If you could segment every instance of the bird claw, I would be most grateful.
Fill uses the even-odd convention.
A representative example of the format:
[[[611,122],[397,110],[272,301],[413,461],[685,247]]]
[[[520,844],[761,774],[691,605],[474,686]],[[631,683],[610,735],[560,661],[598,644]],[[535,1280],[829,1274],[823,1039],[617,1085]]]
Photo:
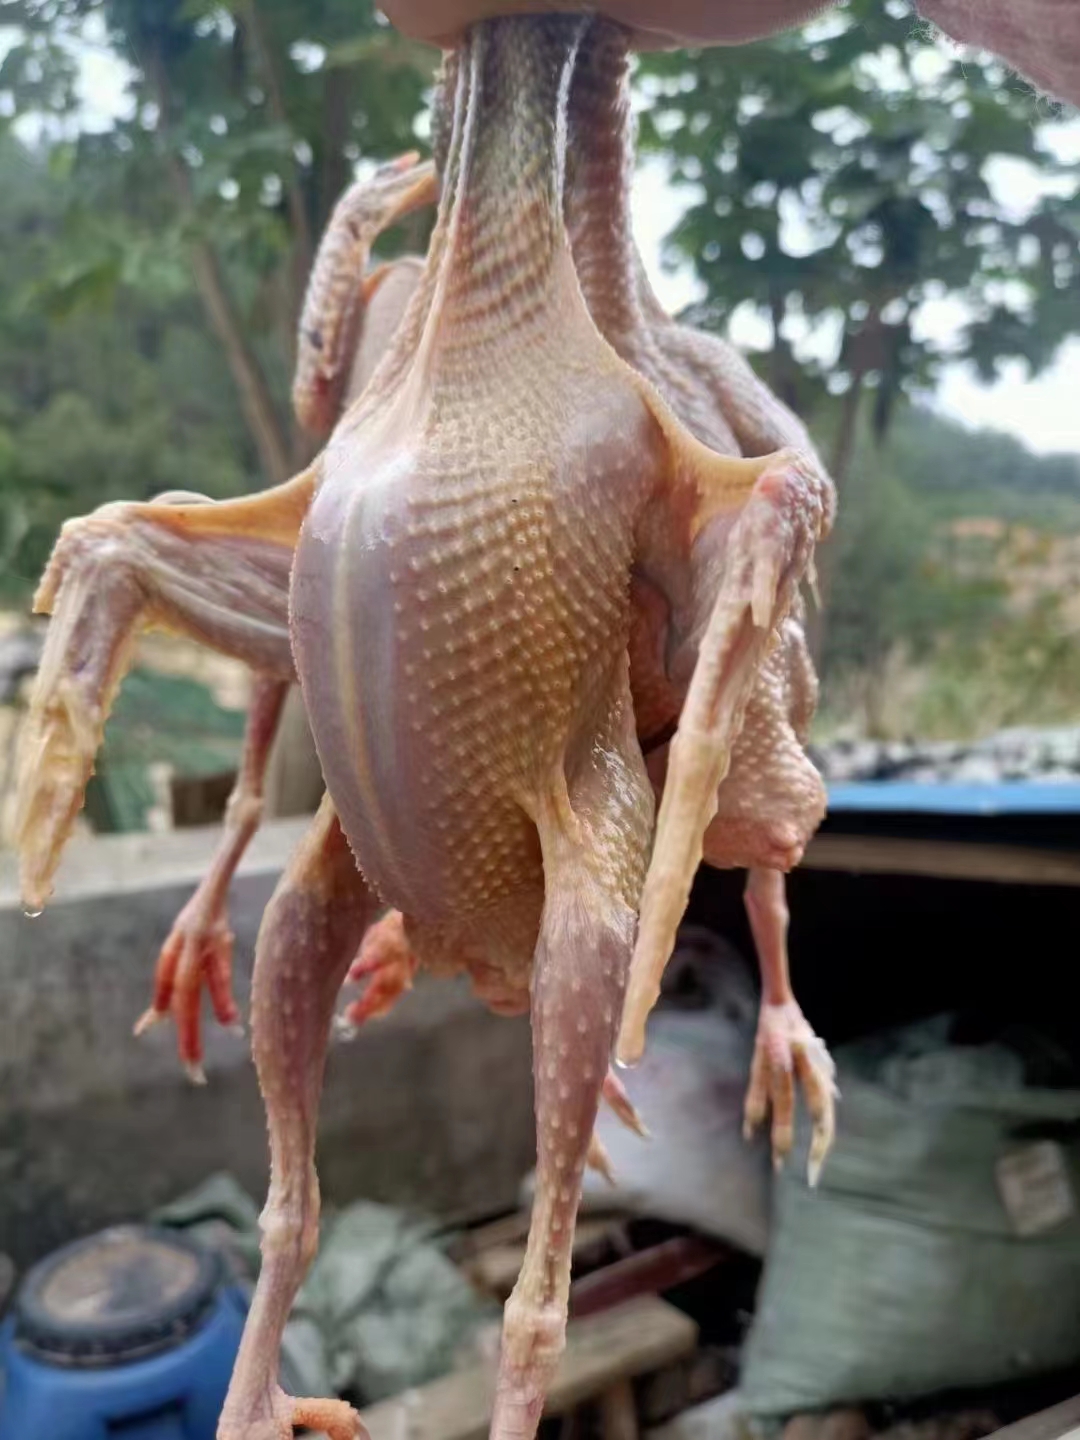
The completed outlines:
[[[301,1427],[309,1431],[321,1432],[330,1440],[370,1440],[370,1435],[356,1410],[343,1400],[317,1399],[292,1399],[292,1427]]]
[[[625,1126],[642,1139],[651,1139],[651,1133],[638,1113],[623,1085],[613,1071],[609,1069],[605,1078],[602,1089],[602,1097],[614,1114]]]
[[[808,1179],[811,1187],[816,1186],[835,1134],[835,1103],[838,1095],[834,1063],[823,1041],[814,1033],[794,1000],[783,1004],[762,1004],[744,1113],[744,1137],[750,1140],[772,1110],[771,1145],[774,1168],[779,1173],[794,1144],[794,1115],[796,1083],[802,1091],[813,1123],[808,1165]]]
[[[168,1018],[167,1012],[159,1011],[152,1004],[139,1017],[133,1026],[132,1033],[135,1038],[139,1038]]]
[[[171,1016],[176,1028],[179,1054],[189,1079],[197,1085],[207,1083],[202,1064],[201,997],[205,985],[217,1021],[230,1033],[242,1036],[245,1031],[232,993],[231,972],[234,937],[223,913],[205,914],[198,890],[178,917],[158,956],[152,1005],[137,1019],[133,1034],[140,1036]]]
[[[365,981],[361,995],[347,1006],[335,1027],[340,1039],[352,1039],[365,1021],[386,1015],[405,992],[411,988],[418,964],[404,931],[404,922],[400,912],[392,911],[384,916],[367,932],[347,976],[349,982]]]
[[[586,1158],[587,1166],[602,1177],[613,1188],[617,1186],[617,1177],[609,1153],[598,1136],[594,1133],[590,1140]]]

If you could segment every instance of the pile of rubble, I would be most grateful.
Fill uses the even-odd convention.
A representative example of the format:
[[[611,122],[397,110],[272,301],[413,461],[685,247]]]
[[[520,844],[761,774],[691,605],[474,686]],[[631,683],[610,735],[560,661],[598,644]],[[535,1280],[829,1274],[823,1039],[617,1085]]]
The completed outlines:
[[[976,741],[964,742],[907,740],[901,741],[876,741],[868,739],[840,738],[811,747],[814,760],[829,785],[865,781],[899,781],[929,783],[983,784],[1011,781],[1074,782],[1080,779],[1080,726],[1043,729],[1013,727]]]

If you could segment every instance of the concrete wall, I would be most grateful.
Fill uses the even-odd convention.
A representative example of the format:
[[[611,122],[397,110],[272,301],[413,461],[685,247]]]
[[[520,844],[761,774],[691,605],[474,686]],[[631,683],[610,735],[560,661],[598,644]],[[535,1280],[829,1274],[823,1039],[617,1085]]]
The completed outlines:
[[[50,907],[36,920],[22,915],[11,855],[0,856],[0,1248],[23,1263],[65,1240],[120,1218],[137,1217],[219,1169],[229,1169],[261,1201],[267,1170],[264,1117],[246,1042],[207,1024],[207,1088],[193,1088],[179,1071],[171,1027],[163,1025],[136,1042],[131,1025],[146,1004],[156,951],[206,863],[216,831],[97,838],[72,846]],[[416,1205],[452,1219],[493,1213],[512,1204],[533,1155],[528,1023],[494,1018],[474,1000],[464,983],[422,980],[389,1017],[371,1023],[356,1040],[332,1048],[321,1115],[319,1169],[328,1203],[364,1197]],[[236,989],[245,1014],[253,943],[262,909],[304,822],[275,821],[260,833],[233,887],[231,917],[236,936]]]

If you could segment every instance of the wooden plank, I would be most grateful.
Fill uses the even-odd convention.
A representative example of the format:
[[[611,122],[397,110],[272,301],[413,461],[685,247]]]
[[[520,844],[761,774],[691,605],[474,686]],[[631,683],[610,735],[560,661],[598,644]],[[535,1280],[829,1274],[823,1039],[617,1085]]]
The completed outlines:
[[[639,1440],[639,1429],[636,1403],[632,1384],[629,1379],[623,1377],[601,1395],[599,1404],[600,1414],[600,1431],[602,1440]]]
[[[515,1284],[525,1255],[525,1240],[489,1245],[470,1256],[461,1266],[475,1285],[499,1299],[506,1299]],[[581,1263],[593,1252],[605,1249],[616,1242],[621,1226],[617,1221],[584,1218],[577,1222],[573,1244],[573,1255],[575,1263]]]
[[[530,1221],[530,1212],[523,1209],[463,1231],[455,1236],[450,1247],[450,1252],[456,1260],[463,1260],[495,1247],[524,1240],[527,1235]]]
[[[1060,1440],[1064,1437],[1080,1437],[1080,1394],[1045,1410],[1041,1411],[993,1432],[993,1440]]]
[[[802,868],[872,874],[910,874],[952,879],[1035,885],[1080,886],[1080,853],[1005,845],[874,836],[853,836],[826,834],[813,837],[802,862]]]
[[[657,1370],[694,1350],[698,1329],[691,1319],[659,1299],[649,1297],[568,1325],[566,1350],[549,1394],[545,1414],[559,1416],[588,1400],[597,1398],[619,1381]],[[491,1412],[495,1374],[492,1366],[479,1366],[451,1375],[372,1407],[361,1416],[373,1440],[486,1440]]]

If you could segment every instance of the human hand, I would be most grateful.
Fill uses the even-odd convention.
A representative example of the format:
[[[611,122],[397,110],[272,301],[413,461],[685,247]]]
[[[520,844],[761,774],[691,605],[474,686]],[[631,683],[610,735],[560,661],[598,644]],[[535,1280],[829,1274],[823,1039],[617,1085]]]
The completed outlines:
[[[828,7],[828,0],[598,0],[596,11],[631,28],[637,49],[658,49],[706,44],[737,44],[761,38],[800,23]],[[497,16],[544,11],[578,12],[584,8],[582,0],[380,0],[381,7],[395,26],[415,39],[446,45],[454,41],[463,28],[476,21]]]

